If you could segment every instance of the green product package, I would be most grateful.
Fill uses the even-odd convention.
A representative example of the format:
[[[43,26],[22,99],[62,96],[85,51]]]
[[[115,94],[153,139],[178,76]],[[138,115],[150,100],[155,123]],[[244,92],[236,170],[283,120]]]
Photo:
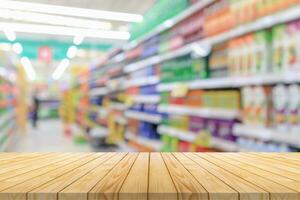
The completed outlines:
[[[286,26],[284,25],[280,25],[272,28],[272,57],[273,71],[278,72],[279,72],[283,69],[284,59],[285,48],[284,45],[284,39],[286,28]]]

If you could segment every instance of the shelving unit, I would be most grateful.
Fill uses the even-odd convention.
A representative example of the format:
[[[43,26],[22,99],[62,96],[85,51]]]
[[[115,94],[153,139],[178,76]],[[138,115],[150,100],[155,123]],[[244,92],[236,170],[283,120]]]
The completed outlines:
[[[248,137],[255,138],[265,141],[271,141],[283,143],[287,144],[296,148],[300,148],[300,136],[298,132],[280,131],[270,128],[253,126],[240,124],[237,124],[234,128],[234,134],[237,136],[244,136]]]
[[[236,110],[232,110],[213,108],[202,108],[190,107],[178,105],[160,105],[158,108],[159,112],[163,113],[174,114],[183,115],[196,116],[205,118],[209,118],[228,119],[239,119],[241,116],[240,111]]]
[[[126,111],[125,114],[126,117],[135,119],[151,123],[158,124],[159,124],[161,120],[161,116],[157,114],[152,114],[146,113],[135,111]]]
[[[201,148],[202,144],[196,144],[199,139],[196,133],[201,131],[191,131],[192,127],[203,129],[209,132],[211,140],[208,148],[221,151],[252,151],[257,149],[243,146],[241,138],[260,142],[273,143],[286,146],[285,150],[292,151],[300,149],[298,142],[299,138],[298,133],[284,134],[269,128],[259,128],[255,126],[246,126],[244,102],[245,98],[242,91],[245,87],[258,88],[265,92],[265,88],[260,86],[272,87],[278,84],[296,84],[300,83],[299,69],[285,69],[280,71],[273,70],[273,61],[265,66],[268,70],[262,72],[252,71],[243,66],[249,62],[239,60],[239,71],[234,73],[229,70],[216,75],[213,74],[212,59],[214,54],[226,55],[222,59],[227,61],[228,69],[234,53],[229,50],[233,46],[257,37],[256,32],[267,31],[272,35],[274,26],[300,19],[300,7],[297,3],[293,6],[270,11],[242,22],[236,22],[232,27],[214,34],[209,34],[203,31],[202,35],[186,41],[181,41],[180,45],[170,48],[173,37],[180,32],[176,29],[180,24],[189,20],[194,16],[199,16],[199,20],[205,20],[206,15],[217,10],[209,7],[219,2],[211,0],[204,0],[196,2],[180,14],[160,25],[151,32],[119,49],[113,51],[105,57],[94,71],[98,70],[106,77],[98,77],[98,80],[105,80],[101,86],[93,88],[89,91],[90,98],[108,98],[111,102],[113,109],[121,115],[122,121],[126,121],[123,131],[123,137],[140,145],[146,149],[152,149],[156,151],[164,149],[164,143],[176,143],[184,149],[188,145]],[[154,131],[160,135],[161,144],[157,145],[156,140],[148,136],[141,136],[145,125],[151,126]],[[163,48],[149,54],[143,55],[140,51],[146,51],[157,37],[161,39],[155,48]],[[273,59],[273,50],[274,46],[272,39],[265,39],[267,43],[268,60]],[[259,63],[262,55],[256,52],[246,58],[251,59],[255,57],[255,64]],[[135,50],[139,52],[139,56],[126,58],[127,54]],[[264,43],[259,38],[255,47],[263,48]],[[90,81],[97,82],[97,77],[93,77]],[[255,51],[252,46],[246,49]],[[109,74],[113,69],[117,73]],[[176,128],[178,124],[184,129]],[[200,93],[193,96],[192,92]],[[247,50],[241,48],[241,53]],[[188,121],[188,125],[181,125]],[[169,47],[164,47],[167,42]],[[186,62],[190,59],[194,62]],[[185,66],[177,66],[178,63]],[[183,71],[187,68],[191,71]],[[107,117],[114,115],[109,113]],[[239,13],[245,15],[250,13]],[[179,76],[174,78],[169,76]],[[258,113],[259,108],[255,108]],[[161,148],[155,148],[161,145]]]
[[[136,136],[133,134],[129,132],[128,132],[126,133],[125,134],[125,139],[133,141],[142,146],[148,148],[153,150],[151,151],[161,151],[163,146],[162,142],[158,140],[155,141],[155,140],[148,139],[144,137]]]
[[[15,143],[18,138],[19,130],[23,128],[23,123],[25,123],[21,118],[25,113],[23,109],[21,111],[21,104],[23,99],[22,92],[20,86],[24,87],[26,84],[22,80],[19,73],[19,69],[9,62],[7,57],[2,55],[2,52],[0,51],[0,85],[0,129],[1,127],[0,136],[0,152],[8,151]],[[18,85],[20,81],[23,85]],[[12,76],[17,79],[11,79]]]
[[[284,11],[264,17],[255,21],[242,26],[240,26],[229,31],[209,38],[206,38],[196,42],[179,48],[174,51],[150,57],[140,61],[127,65],[124,70],[127,72],[131,72],[153,65],[163,62],[163,61],[178,57],[190,53],[195,50],[195,45],[198,46],[205,45],[205,48],[207,48],[207,45],[212,46],[222,42],[227,41],[233,38],[241,36],[248,33],[254,32],[259,30],[266,29],[278,24],[284,23],[295,20],[300,18],[300,6],[295,6]]]

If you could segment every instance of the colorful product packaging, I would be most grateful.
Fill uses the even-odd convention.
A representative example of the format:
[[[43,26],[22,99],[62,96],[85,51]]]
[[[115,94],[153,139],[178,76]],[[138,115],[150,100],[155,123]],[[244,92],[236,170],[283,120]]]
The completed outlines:
[[[296,133],[300,133],[300,86],[296,84],[295,84],[288,86],[288,94],[289,98],[288,111],[288,124],[289,122],[291,132]]]
[[[254,100],[255,96],[254,95],[254,91],[252,87],[245,87],[241,89],[242,95],[242,99],[243,117],[243,123],[246,124],[250,124],[248,125],[254,124],[255,118]]]
[[[254,101],[255,117],[255,124],[259,126],[268,126],[272,124],[272,91],[271,87],[265,86],[257,86],[255,87],[254,88],[254,93],[255,97]]]
[[[288,115],[289,99],[288,88],[284,85],[278,85],[273,88],[273,93],[274,119],[274,124],[277,129],[281,131],[287,131],[288,129]]]

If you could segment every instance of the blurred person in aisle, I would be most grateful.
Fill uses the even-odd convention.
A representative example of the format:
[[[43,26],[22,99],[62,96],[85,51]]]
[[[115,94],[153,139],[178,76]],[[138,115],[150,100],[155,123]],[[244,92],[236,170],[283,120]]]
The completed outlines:
[[[38,93],[36,89],[33,93],[32,98],[32,105],[31,118],[32,126],[35,128],[37,128],[37,124],[39,117],[39,113],[40,101],[38,97]]]

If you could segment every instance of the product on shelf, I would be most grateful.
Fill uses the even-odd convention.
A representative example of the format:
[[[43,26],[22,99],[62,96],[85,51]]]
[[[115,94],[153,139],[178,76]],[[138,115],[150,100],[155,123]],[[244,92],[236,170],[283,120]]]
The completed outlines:
[[[277,129],[283,131],[287,131],[288,129],[288,115],[289,99],[288,88],[284,85],[278,85],[273,88],[273,93],[274,119],[274,123]]]
[[[288,121],[290,125],[291,132],[298,133],[300,133],[300,86],[296,84],[292,84],[294,85],[290,85],[288,89],[289,103],[288,109],[289,117]]]
[[[265,142],[253,139],[247,138],[243,138],[241,137],[237,139],[237,144],[242,148],[240,149],[244,151],[248,151],[267,152],[289,152],[293,150],[286,145],[279,144],[272,142]]]
[[[188,81],[196,79],[207,78],[208,75],[206,62],[204,58],[195,59],[191,59],[190,56],[186,56],[168,61],[165,62],[161,64],[160,77],[161,75],[161,82],[171,82],[184,81]]]
[[[280,1],[252,0],[242,0],[244,1],[236,0],[230,0],[232,1],[224,0],[219,0],[204,9],[204,30],[205,36],[210,36],[222,33],[236,27],[250,22],[267,15],[286,9],[295,5],[299,4],[299,1],[291,0]]]

